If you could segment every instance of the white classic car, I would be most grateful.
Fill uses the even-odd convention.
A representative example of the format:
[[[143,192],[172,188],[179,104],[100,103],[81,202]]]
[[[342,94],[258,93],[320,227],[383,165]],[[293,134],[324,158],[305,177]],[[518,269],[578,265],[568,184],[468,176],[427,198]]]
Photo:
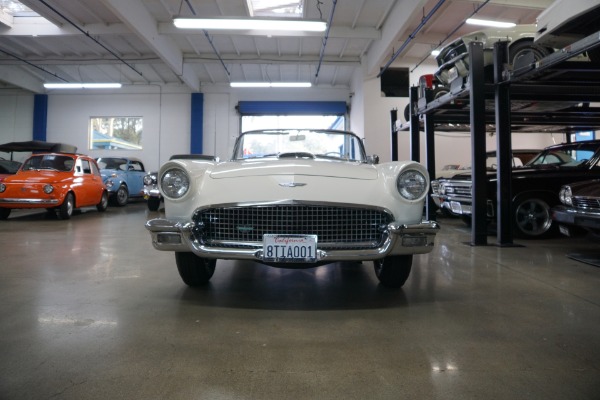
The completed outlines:
[[[180,276],[187,285],[194,286],[204,284],[213,276],[217,259],[250,260],[276,267],[289,268],[309,268],[334,262],[353,261],[373,261],[376,276],[384,286],[401,287],[410,274],[413,255],[427,253],[433,249],[435,236],[439,228],[436,222],[422,220],[424,200],[430,183],[427,172],[422,165],[412,161],[377,163],[377,156],[367,157],[361,139],[351,132],[328,130],[265,130],[246,132],[238,137],[231,161],[187,159],[173,159],[162,165],[159,171],[159,189],[165,202],[165,218],[147,220],[146,227],[151,233],[153,246],[158,250],[173,251]]]

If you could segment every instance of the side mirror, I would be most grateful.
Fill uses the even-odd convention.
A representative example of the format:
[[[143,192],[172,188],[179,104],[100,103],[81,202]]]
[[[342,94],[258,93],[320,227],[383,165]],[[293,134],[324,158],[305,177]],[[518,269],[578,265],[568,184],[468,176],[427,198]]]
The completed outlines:
[[[368,162],[369,163],[374,165],[378,164],[380,160],[378,155],[371,155],[373,156],[368,156],[367,160]]]

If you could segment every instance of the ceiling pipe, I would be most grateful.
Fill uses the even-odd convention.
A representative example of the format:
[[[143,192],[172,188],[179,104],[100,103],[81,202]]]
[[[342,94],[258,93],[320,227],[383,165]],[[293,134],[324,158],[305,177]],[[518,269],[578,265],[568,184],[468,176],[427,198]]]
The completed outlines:
[[[319,74],[320,69],[324,55],[326,44],[328,39],[335,10],[337,2],[337,0],[333,0],[333,3],[331,12],[329,17],[327,29],[325,35],[323,39],[318,65],[316,71],[315,77],[317,78]]]
[[[399,49],[395,52],[391,58],[380,71],[377,76],[379,78],[388,68],[395,60],[406,47],[415,37],[416,35],[429,20],[438,10],[443,4],[447,0],[440,0],[429,13],[425,16],[417,27],[409,36]]]
[[[43,72],[63,81],[68,83],[68,80],[65,79],[54,73],[47,70],[40,66],[34,64],[16,55],[1,49],[0,48],[0,52],[5,54],[18,60],[30,66],[40,70]]]
[[[480,11],[484,6],[488,4],[490,0],[486,0],[481,4],[462,22],[454,29],[443,39],[439,42],[436,48],[440,46],[447,40],[457,32],[466,22],[466,20],[472,17]],[[418,67],[426,60],[431,56],[429,55],[424,58],[418,63],[415,66],[410,72],[414,72],[417,67]]]
[[[209,34],[207,30],[203,30],[204,34],[212,48],[215,54],[226,72],[228,77],[230,76],[230,73],[225,64],[224,61],[218,52],[214,44],[212,39]]]
[[[125,65],[141,76],[143,76],[143,74],[110,49],[81,28],[56,9],[43,0],[38,0],[43,4],[62,18],[82,33],[111,54],[117,59]]]

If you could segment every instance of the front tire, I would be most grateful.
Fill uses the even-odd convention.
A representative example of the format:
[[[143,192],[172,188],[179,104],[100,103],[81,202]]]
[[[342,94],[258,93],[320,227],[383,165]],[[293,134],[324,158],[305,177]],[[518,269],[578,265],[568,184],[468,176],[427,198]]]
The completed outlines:
[[[550,54],[549,50],[534,43],[533,40],[524,40],[509,46],[509,64],[515,69],[521,68],[531,61],[536,62]],[[533,61],[528,57],[531,53],[533,56]]]
[[[185,284],[192,287],[199,286],[207,283],[214,273],[216,265],[216,259],[201,258],[190,252],[176,252],[175,255],[177,267],[180,275]]]
[[[0,208],[0,220],[4,220],[8,219],[9,216],[11,212],[11,209],[7,208]]]
[[[375,273],[381,284],[384,286],[392,288],[398,288],[402,287],[408,278],[411,272],[413,255],[397,255],[395,256],[388,256],[384,258],[373,261]]]
[[[72,216],[75,205],[74,198],[73,194],[69,192],[70,193],[67,193],[63,202],[59,207],[58,212],[58,214],[59,218],[64,220],[68,219]]]
[[[156,211],[159,209],[160,203],[160,198],[158,197],[149,197],[147,201],[147,205],[149,210],[152,211]]]
[[[115,204],[116,205],[120,207],[124,206],[128,203],[129,197],[128,189],[125,185],[121,185],[118,189],[114,196],[113,200]]]
[[[520,200],[516,203],[514,217],[516,234],[521,237],[527,239],[537,239],[551,236],[555,233],[557,224],[554,224],[551,215],[551,207],[545,199],[534,197],[530,197]]]

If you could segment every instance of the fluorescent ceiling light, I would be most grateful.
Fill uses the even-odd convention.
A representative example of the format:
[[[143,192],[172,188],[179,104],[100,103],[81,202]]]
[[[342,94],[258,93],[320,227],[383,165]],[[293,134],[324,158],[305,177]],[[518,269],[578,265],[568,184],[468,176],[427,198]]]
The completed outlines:
[[[504,28],[510,28],[516,26],[516,24],[514,23],[506,22],[502,22],[490,20],[486,20],[473,18],[470,18],[466,20],[466,24],[477,25]]]
[[[247,88],[253,87],[251,88],[261,87],[265,88],[270,87],[288,87],[303,88],[310,87],[313,85],[309,82],[231,82],[230,87]]]
[[[284,20],[266,19],[228,19],[220,18],[210,19],[188,18],[174,18],[174,24],[177,28],[186,29],[226,30],[249,30],[272,31],[303,31],[322,32],[326,30],[327,26],[324,21],[306,20],[292,20],[288,19]]]
[[[123,85],[119,83],[45,83],[44,86],[47,89],[100,89],[121,88]]]

